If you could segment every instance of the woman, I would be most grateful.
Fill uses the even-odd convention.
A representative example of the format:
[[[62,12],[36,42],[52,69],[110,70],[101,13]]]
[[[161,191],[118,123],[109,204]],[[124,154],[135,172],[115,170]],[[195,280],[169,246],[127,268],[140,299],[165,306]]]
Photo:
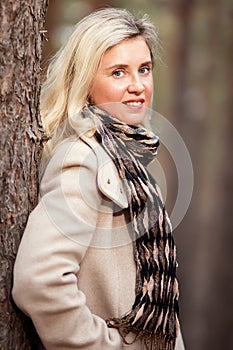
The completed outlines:
[[[155,28],[147,18],[137,19],[125,10],[108,8],[93,13],[79,22],[67,43],[62,47],[49,66],[47,78],[42,88],[41,103],[42,120],[46,131],[51,138],[45,150],[46,161],[40,186],[40,201],[30,216],[19,248],[14,271],[13,297],[17,305],[30,316],[46,349],[118,350],[128,348],[133,350],[146,349],[184,349],[178,322],[178,289],[175,275],[176,265],[176,253],[169,222],[157,185],[145,167],[156,155],[158,144],[157,136],[142,127],[147,110],[151,105],[153,90],[152,70],[157,46],[157,37]]]

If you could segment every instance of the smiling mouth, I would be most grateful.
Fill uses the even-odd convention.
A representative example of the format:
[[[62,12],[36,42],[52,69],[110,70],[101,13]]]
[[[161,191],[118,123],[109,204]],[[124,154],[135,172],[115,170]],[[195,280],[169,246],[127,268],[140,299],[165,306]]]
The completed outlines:
[[[143,105],[144,101],[145,100],[141,100],[139,101],[127,101],[123,102],[123,104],[134,107],[138,107]]]

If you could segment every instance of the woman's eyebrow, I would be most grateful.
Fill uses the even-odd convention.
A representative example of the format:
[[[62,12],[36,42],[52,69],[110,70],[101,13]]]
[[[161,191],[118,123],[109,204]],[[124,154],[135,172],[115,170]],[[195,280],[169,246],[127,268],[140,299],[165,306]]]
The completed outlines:
[[[107,67],[103,70],[107,71],[112,70],[119,68],[126,68],[129,66],[127,64],[123,64],[119,63],[120,64],[115,64],[112,66]]]
[[[130,65],[126,64],[118,63],[120,64],[115,64],[112,66],[107,67],[103,70],[107,71],[112,70],[119,68],[126,68]],[[149,65],[153,66],[153,62],[150,60],[151,61],[147,61],[140,64],[139,67],[140,67],[144,66]]]
[[[150,61],[147,61],[141,64],[140,67],[144,66],[148,66],[148,65],[153,67],[153,63],[151,59]]]

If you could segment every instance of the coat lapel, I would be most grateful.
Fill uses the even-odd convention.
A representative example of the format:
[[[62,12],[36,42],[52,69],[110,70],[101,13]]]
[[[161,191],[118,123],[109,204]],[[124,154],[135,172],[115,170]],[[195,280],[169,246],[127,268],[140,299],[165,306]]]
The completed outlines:
[[[88,137],[82,136],[82,140],[90,146],[95,153],[97,157],[98,163],[98,175],[97,180],[98,186],[100,190],[105,196],[111,200],[121,208],[128,208],[128,201],[125,192],[123,182],[120,178],[117,170],[112,160],[103,149],[99,143],[92,137]]]

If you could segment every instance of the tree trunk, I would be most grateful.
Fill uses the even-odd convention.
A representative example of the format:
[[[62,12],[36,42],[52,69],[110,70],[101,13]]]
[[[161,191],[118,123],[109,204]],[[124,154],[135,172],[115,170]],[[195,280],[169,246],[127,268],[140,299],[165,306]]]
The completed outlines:
[[[15,257],[28,215],[36,204],[38,191],[37,168],[41,147],[42,130],[39,117],[40,67],[42,40],[44,35],[43,28],[47,4],[47,0],[1,0],[0,4],[1,56],[1,90],[0,94],[1,104],[1,111],[0,126],[1,130],[0,147],[0,186],[1,198],[0,235],[1,239],[0,256],[1,271],[0,282],[0,349],[5,350],[16,350],[35,349],[35,334],[30,322],[16,307],[11,299],[12,279],[12,274]]]

